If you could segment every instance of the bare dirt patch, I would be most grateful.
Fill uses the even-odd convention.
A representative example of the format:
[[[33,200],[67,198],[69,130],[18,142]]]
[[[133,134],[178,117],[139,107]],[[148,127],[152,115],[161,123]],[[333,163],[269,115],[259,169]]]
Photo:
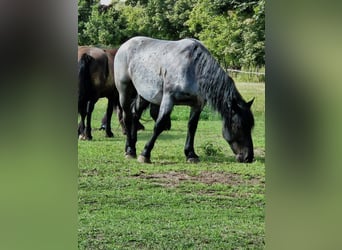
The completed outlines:
[[[223,172],[215,172],[203,171],[196,175],[190,175],[186,173],[182,172],[170,171],[171,172],[161,173],[147,174],[142,172],[133,176],[137,178],[148,179],[152,179],[156,182],[164,186],[173,187],[178,186],[181,182],[186,181],[198,182],[210,185],[217,184],[223,184],[232,186],[235,185],[247,184],[248,185],[256,185],[262,183],[261,178],[253,177],[245,178],[239,174]]]

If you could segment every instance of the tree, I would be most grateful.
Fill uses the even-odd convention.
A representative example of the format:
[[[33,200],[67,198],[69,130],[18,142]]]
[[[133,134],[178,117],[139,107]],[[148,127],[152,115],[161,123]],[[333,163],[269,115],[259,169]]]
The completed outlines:
[[[99,6],[99,1],[89,0],[79,0],[79,44],[87,44],[107,46],[117,46],[132,36],[143,35],[163,39],[175,40],[186,37],[193,37],[202,41],[223,66],[242,68],[257,67],[265,66],[265,54],[264,50],[265,44],[265,0],[140,0],[128,0],[124,1],[114,0],[110,6],[104,8]]]
[[[93,5],[91,14],[88,21],[85,25],[84,33],[83,35],[88,44],[102,46],[110,46],[112,47],[117,46],[122,43],[124,39],[124,35],[126,27],[126,22],[125,18],[120,11],[114,5],[107,8],[104,10],[100,11],[99,4]]]
[[[84,34],[84,32],[85,26],[88,21],[91,14],[92,8],[92,7],[95,3],[95,1],[93,0],[78,0],[78,42],[80,45],[85,44],[87,43],[86,39],[83,34]]]
[[[228,1],[216,0],[218,1],[204,0],[199,0],[191,12],[187,22],[190,32],[193,32],[196,37],[202,41],[219,61],[226,66],[237,68],[246,67],[246,68],[263,66],[265,62],[264,57],[264,42],[265,38],[264,33],[264,0],[258,1],[244,1],[240,3],[236,1],[231,1],[227,5]]]

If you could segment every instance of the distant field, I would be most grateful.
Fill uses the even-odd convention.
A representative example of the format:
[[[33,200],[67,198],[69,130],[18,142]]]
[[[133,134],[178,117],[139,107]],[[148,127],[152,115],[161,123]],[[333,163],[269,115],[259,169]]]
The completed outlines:
[[[106,99],[100,100],[96,105],[93,117],[93,141],[78,141],[79,169],[79,249],[263,249],[265,233],[265,108],[264,83],[237,83],[237,87],[246,100],[256,97],[252,108],[255,118],[255,127],[252,133],[256,160],[250,164],[242,164],[236,163],[234,156],[221,134],[222,124],[218,116],[207,107],[203,112],[195,138],[195,148],[202,161],[198,164],[187,164],[183,152],[187,129],[188,107],[175,107],[172,116],[172,129],[161,134],[157,141],[151,157],[153,164],[140,164],[135,160],[125,160],[124,155],[125,138],[121,133],[116,117],[113,118],[112,125],[115,138],[105,138],[104,131],[97,131],[106,106]],[[147,129],[138,133],[137,153],[139,153],[152,133],[153,123],[147,112],[143,117],[143,123]]]

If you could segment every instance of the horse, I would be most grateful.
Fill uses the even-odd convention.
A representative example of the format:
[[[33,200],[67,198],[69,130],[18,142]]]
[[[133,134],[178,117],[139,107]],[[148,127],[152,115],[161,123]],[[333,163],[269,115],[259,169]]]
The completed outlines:
[[[145,145],[137,160],[142,163],[151,163],[151,152],[158,137],[165,128],[165,124],[169,117],[175,105],[187,105],[191,108],[184,151],[187,162],[195,163],[200,161],[194,149],[194,139],[201,112],[207,103],[222,116],[223,123],[222,134],[235,155],[238,162],[250,163],[254,160],[253,143],[251,133],[254,126],[254,117],[250,109],[254,99],[248,102],[245,101],[237,89],[233,80],[223,69],[201,42],[191,38],[174,41],[162,40],[139,36],[130,39],[121,45],[117,52],[114,62],[114,73],[115,83],[119,93],[119,101],[123,111],[123,119],[127,130],[125,152],[125,158],[136,158],[137,122],[144,108],[150,103],[160,105],[158,116],[153,129],[153,135]],[[132,99],[132,93],[137,93],[137,97]]]
[[[114,82],[114,77],[113,68],[114,59],[117,49],[102,49],[94,47],[84,46],[79,46],[78,49],[79,73],[79,88],[78,109],[81,116],[81,120],[78,127],[78,134],[80,139],[85,139],[92,140],[91,129],[91,115],[95,104],[99,98],[106,97],[108,101],[106,112],[102,120],[104,122],[101,126],[106,132],[106,137],[113,137],[114,135],[111,129],[111,120],[113,109],[116,109],[117,114],[120,125],[121,125],[123,134],[126,134],[126,130],[122,120],[122,110],[119,104],[119,95]],[[151,105],[150,113],[155,120],[159,110],[159,106]],[[138,121],[138,130],[144,129],[144,126]],[[87,118],[87,126],[85,126],[85,118]]]
[[[108,100],[107,110],[106,112],[108,117],[106,127],[106,136],[113,137],[110,124],[113,108],[119,105],[118,100],[118,93],[114,84],[113,69],[113,65],[114,55],[113,57],[100,48],[84,46],[79,46],[78,51],[79,77],[79,85],[78,110],[81,116],[81,120],[78,129],[79,138],[91,140],[92,139],[91,130],[91,117],[94,106],[98,99],[106,96]],[[87,122],[85,127],[85,118],[87,118]],[[115,54],[116,50],[112,52]]]

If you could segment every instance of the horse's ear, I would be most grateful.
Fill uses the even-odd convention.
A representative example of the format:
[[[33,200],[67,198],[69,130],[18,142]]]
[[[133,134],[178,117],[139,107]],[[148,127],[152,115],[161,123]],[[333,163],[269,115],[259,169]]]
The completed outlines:
[[[247,102],[247,106],[250,108],[254,101],[255,97],[253,97],[253,99],[251,101]]]

